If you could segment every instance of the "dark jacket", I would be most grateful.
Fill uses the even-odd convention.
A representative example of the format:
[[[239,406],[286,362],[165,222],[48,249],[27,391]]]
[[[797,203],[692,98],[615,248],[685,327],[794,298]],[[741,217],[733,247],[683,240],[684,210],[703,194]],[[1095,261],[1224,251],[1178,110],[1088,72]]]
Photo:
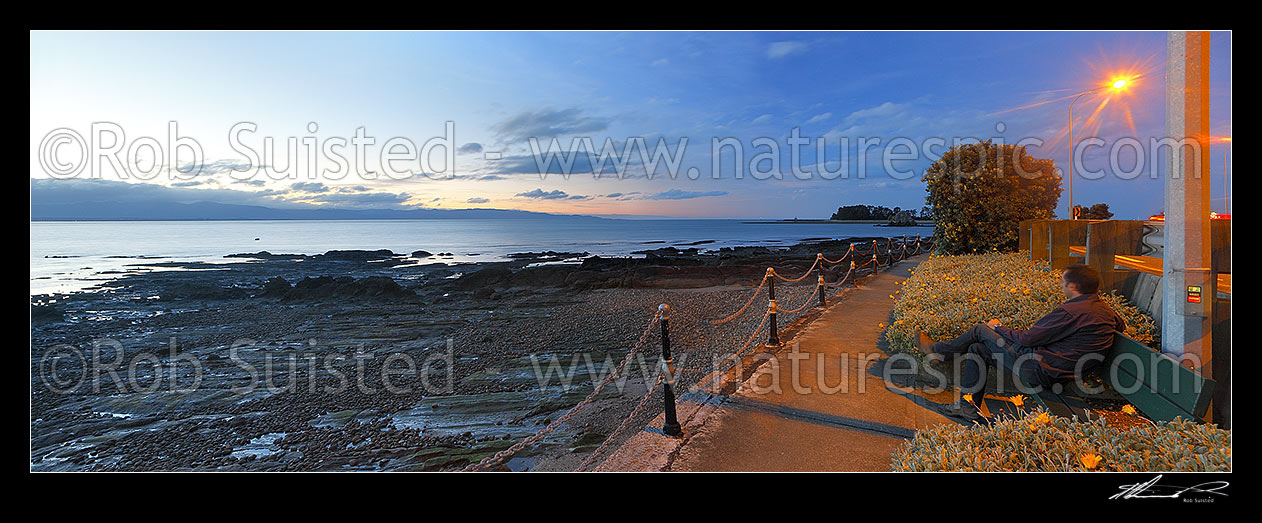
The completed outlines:
[[[1113,342],[1115,332],[1125,332],[1125,322],[1110,306],[1095,294],[1084,294],[1067,301],[1036,322],[1031,328],[1024,330],[996,327],[996,331],[1007,340],[1020,346],[1033,348],[1039,358],[1042,369],[1048,377],[1056,379],[1072,378],[1078,362],[1083,356],[1094,353],[1106,355]],[[1084,365],[1084,371],[1100,362],[1094,361]]]

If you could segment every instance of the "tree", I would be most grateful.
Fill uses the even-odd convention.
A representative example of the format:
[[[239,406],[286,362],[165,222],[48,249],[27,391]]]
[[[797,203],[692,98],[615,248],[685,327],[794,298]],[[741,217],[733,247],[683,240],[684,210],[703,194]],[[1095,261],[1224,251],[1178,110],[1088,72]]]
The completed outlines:
[[[1098,203],[1089,207],[1079,206],[1074,206],[1079,210],[1078,219],[1107,220],[1115,216],[1109,209],[1108,203]]]
[[[849,206],[840,207],[837,212],[832,215],[829,219],[836,220],[867,220],[872,219],[868,206],[860,205],[853,205]]]
[[[997,250],[1014,251],[1018,244],[1018,225],[1021,220],[1051,218],[1061,191],[1061,177],[1052,160],[1035,158],[1027,155],[1024,148],[985,141],[952,147],[926,170],[922,180],[926,182],[926,203],[932,208],[935,221],[935,251],[945,254],[959,254]]]

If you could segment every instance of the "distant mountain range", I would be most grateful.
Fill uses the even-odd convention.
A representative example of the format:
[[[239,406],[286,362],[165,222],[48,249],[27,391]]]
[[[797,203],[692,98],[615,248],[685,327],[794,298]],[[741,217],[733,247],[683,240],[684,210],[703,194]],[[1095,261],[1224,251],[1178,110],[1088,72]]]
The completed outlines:
[[[328,205],[320,206],[307,204],[271,206],[258,195],[248,192],[221,189],[215,190],[181,189],[152,184],[85,179],[77,180],[30,179],[31,221],[148,221],[171,220],[369,220],[392,219],[485,219],[489,218],[538,219],[581,216],[553,214],[518,210],[488,209],[448,209],[426,208],[399,209]],[[594,220],[600,217],[582,216]]]
[[[261,206],[205,202],[182,203],[160,201],[122,202],[31,203],[31,221],[150,221],[173,220],[351,220],[374,219],[483,219],[492,218],[541,219],[579,216],[553,214],[516,210],[484,209],[421,209],[405,210],[383,209],[344,209],[330,208],[308,209],[274,208]],[[601,218],[582,216],[593,219]]]

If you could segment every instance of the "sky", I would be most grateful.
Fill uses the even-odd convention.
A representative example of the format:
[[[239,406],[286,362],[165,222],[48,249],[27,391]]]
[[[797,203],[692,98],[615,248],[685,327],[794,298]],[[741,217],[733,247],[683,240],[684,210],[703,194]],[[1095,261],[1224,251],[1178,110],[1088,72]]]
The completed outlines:
[[[145,194],[157,184],[165,198],[285,207],[323,205],[347,208],[496,208],[572,214],[707,218],[826,218],[841,205],[863,204],[920,210],[926,194],[919,175],[955,140],[992,139],[1009,143],[1026,140],[1028,154],[1068,165],[1069,106],[1072,95],[1126,78],[1126,89],[1094,91],[1074,103],[1074,139],[1097,136],[1106,144],[1083,152],[1074,181],[1075,204],[1107,203],[1119,219],[1140,219],[1162,210],[1163,181],[1150,158],[1137,166],[1135,149],[1120,146],[1130,137],[1144,144],[1164,134],[1165,32],[191,32],[33,32],[30,36],[30,176],[49,184],[94,178]],[[1217,139],[1231,137],[1231,32],[1214,32],[1211,38],[1211,134]],[[585,143],[627,159],[625,168],[581,156],[567,169],[542,157],[551,142],[568,152]],[[1211,149],[1212,207],[1222,213],[1229,142],[1217,140]],[[375,142],[353,155],[356,133]],[[1058,216],[1067,217],[1068,191],[1062,195]]]

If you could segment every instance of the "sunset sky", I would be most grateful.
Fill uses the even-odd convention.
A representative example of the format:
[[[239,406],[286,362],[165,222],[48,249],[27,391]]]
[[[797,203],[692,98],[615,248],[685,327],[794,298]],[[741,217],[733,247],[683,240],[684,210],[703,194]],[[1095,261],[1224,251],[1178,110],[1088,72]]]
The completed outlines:
[[[1164,135],[1165,32],[909,32],[331,32],[140,32],[38,33],[31,33],[30,177],[48,178],[41,161],[42,143],[53,130],[66,127],[89,139],[93,122],[112,122],[125,131],[128,144],[141,136],[167,143],[169,122],[177,122],[179,135],[197,140],[204,152],[202,174],[188,179],[161,174],[148,181],[121,177],[107,166],[100,179],[163,185],[162,198],[274,206],[325,205],[349,208],[500,208],[576,214],[728,218],[825,218],[841,205],[869,204],[918,209],[924,204],[924,185],[918,178],[932,157],[894,161],[896,173],[887,172],[875,147],[862,173],[858,170],[857,140],[902,138],[919,145],[931,138],[1042,139],[1029,153],[1067,165],[1068,96],[1122,77],[1131,80],[1124,93],[1102,91],[1083,97],[1074,107],[1074,139],[1095,135],[1111,144],[1127,136],[1143,142]],[[419,145],[444,133],[446,121],[454,122],[455,173],[446,180],[420,174],[396,180],[383,176],[375,151],[364,164],[378,179],[350,174],[340,179],[318,176],[233,178],[229,171],[249,162],[229,145],[229,130],[242,121],[258,126],[244,141],[261,153],[263,136],[275,137],[279,156],[272,168],[287,164],[286,138],[351,139],[359,127],[380,146],[393,137],[407,137]],[[574,138],[588,137],[598,148],[609,139],[618,147],[641,136],[650,147],[664,138],[672,154],[683,137],[689,141],[675,179],[663,170],[649,178],[635,154],[623,180],[608,170],[597,179],[583,161],[572,175],[540,174],[528,145],[531,137],[568,146]],[[1108,203],[1119,219],[1141,218],[1162,210],[1162,183],[1151,164],[1122,177],[1098,147],[1084,156],[1084,167],[1102,174],[1074,180],[1077,204]],[[1231,137],[1231,33],[1213,33],[1211,59],[1211,133],[1217,138]],[[810,143],[799,150],[803,172],[818,166],[817,144],[825,138],[824,164],[835,171],[842,137],[849,139],[847,176],[801,180],[792,174],[788,140],[795,130]],[[761,137],[780,143],[779,178],[757,179],[748,171],[749,160],[767,149],[751,145]],[[739,180],[728,155],[717,180],[713,177],[712,141],[728,138],[744,143],[745,171]],[[1223,210],[1223,141],[1210,150],[1214,210]],[[1132,171],[1134,152],[1122,154],[1121,170]],[[1059,217],[1066,217],[1067,193],[1062,195]]]

